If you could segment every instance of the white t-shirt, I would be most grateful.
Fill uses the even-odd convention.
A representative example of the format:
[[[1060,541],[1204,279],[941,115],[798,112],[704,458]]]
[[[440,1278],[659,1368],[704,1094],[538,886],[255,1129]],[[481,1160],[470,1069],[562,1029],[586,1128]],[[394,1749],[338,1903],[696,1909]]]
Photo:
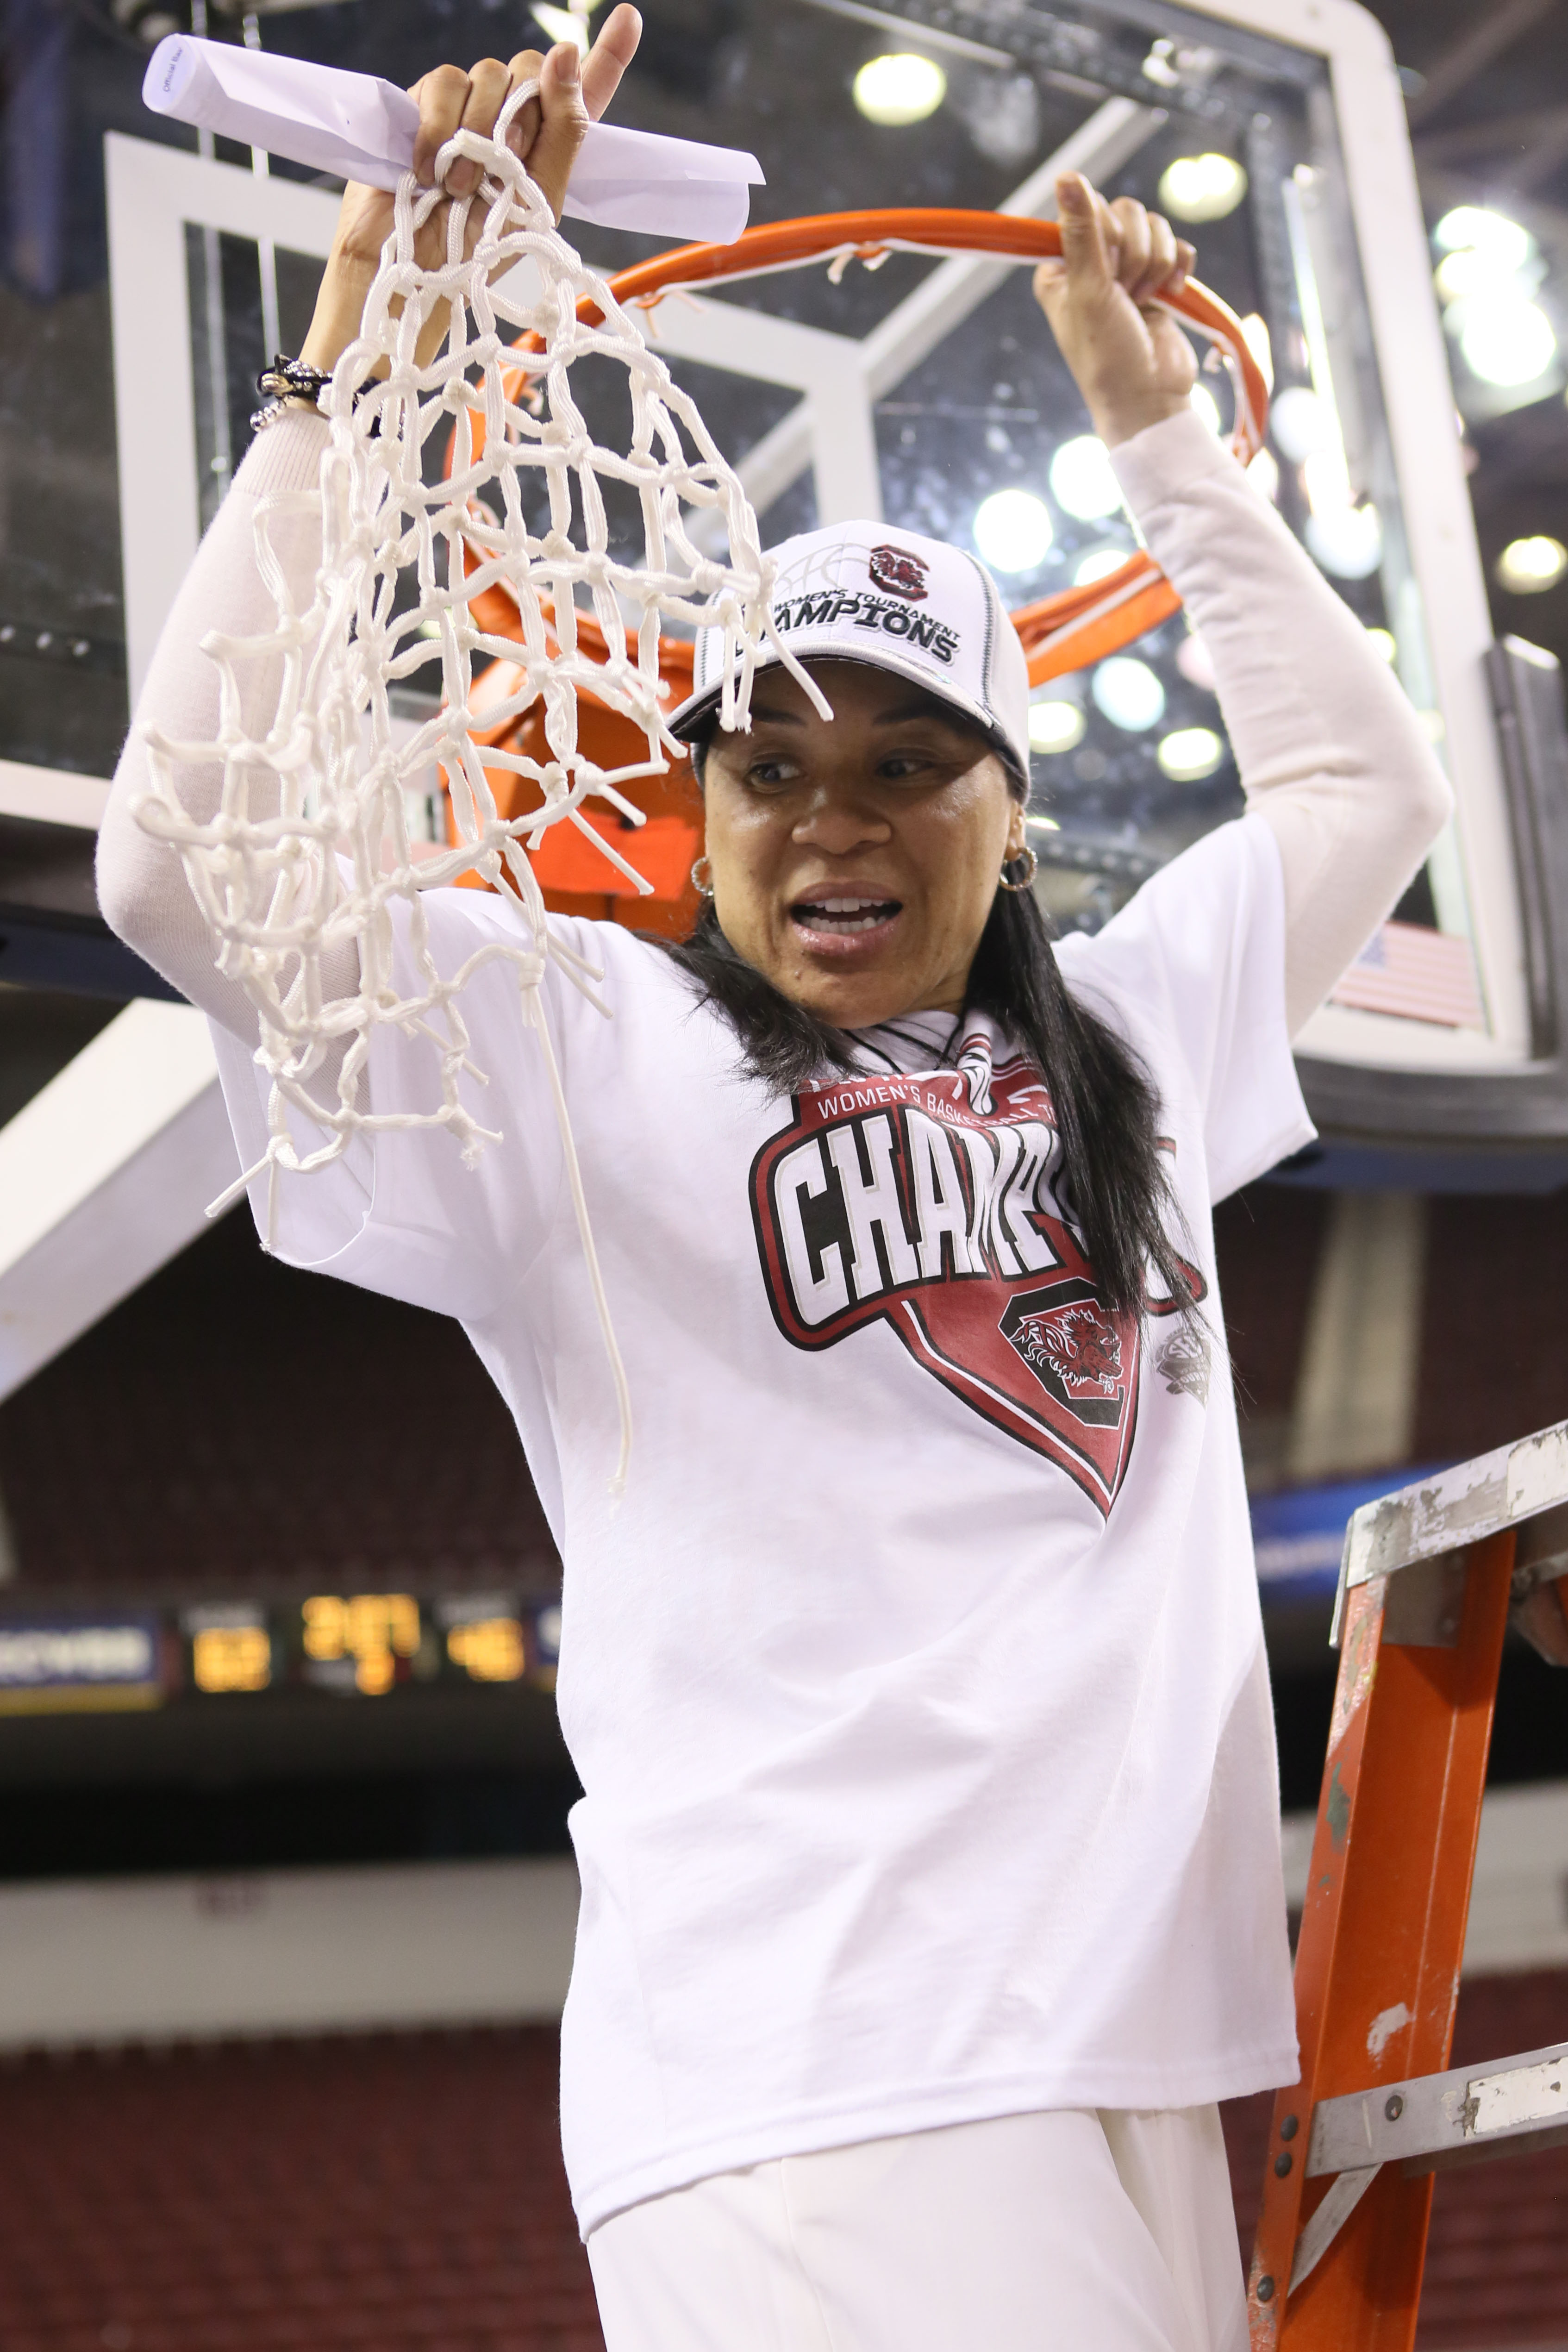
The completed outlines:
[[[287,1257],[460,1318],[512,1410],[564,1562],[559,1717],[585,1794],[571,1816],[583,1900],[561,2051],[565,2157],[581,2228],[691,2179],[787,2154],[1038,2107],[1178,2107],[1293,2080],[1296,2066],[1270,1702],[1239,1450],[1215,1285],[1210,1206],[1311,1138],[1284,1025],[1282,887],[1273,835],[1256,816],[1221,827],[1164,869],[1102,933],[1061,947],[1068,984],[1117,1023],[1156,1082],[1207,1350],[1169,1313],[1112,1324],[1051,1191],[1054,1140],[1044,1088],[982,1018],[967,1020],[944,1067],[951,1021],[925,1015],[865,1038],[865,1077],[832,1076],[789,1101],[746,1075],[734,1033],[661,951],[612,925],[564,927],[603,973],[608,1021],[552,971],[547,1009],[636,1420],[628,1483],[612,1495],[618,1419],[542,1063],[508,966],[483,968],[465,994],[483,1123],[505,1133],[471,1171],[444,1134],[388,1130],[326,1174],[286,1180],[278,1244]],[[514,919],[500,898],[451,889],[424,898],[436,957],[452,967]],[[383,1033],[371,1063],[377,1109],[435,1107],[431,1048]],[[246,1164],[264,1148],[261,1083],[243,1045],[217,1031],[225,1087]]]

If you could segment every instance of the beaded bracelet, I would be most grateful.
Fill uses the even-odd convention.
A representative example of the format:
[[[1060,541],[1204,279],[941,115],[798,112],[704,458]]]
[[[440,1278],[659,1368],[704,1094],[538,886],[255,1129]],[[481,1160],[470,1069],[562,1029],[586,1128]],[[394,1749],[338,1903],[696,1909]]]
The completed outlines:
[[[317,408],[321,390],[330,380],[329,373],[278,352],[269,367],[262,369],[256,379],[256,390],[270,396],[250,419],[253,431],[259,432],[275,424],[288,402],[298,401]]]
[[[276,355],[270,366],[261,371],[256,379],[256,390],[270,395],[263,406],[252,414],[250,421],[253,432],[259,432],[274,425],[290,403],[302,403],[319,410],[320,391],[330,382],[330,372],[319,370],[309,364],[280,353]],[[354,394],[356,403],[372,387],[377,379],[370,377]]]

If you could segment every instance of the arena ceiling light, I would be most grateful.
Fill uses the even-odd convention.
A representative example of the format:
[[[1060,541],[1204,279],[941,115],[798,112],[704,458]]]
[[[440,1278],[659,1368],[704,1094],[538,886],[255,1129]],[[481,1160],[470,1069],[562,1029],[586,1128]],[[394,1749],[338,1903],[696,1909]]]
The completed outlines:
[[[1022,575],[1037,569],[1052,544],[1053,530],[1048,508],[1034,493],[1019,488],[1008,488],[993,493],[981,502],[972,525],[976,545],[984,561],[995,570],[1011,575]]]
[[[141,5],[141,0],[129,0],[129,4],[116,7],[113,12],[114,22],[123,31],[131,32],[151,48],[165,37],[184,29],[178,16],[154,0],[149,5]]]
[[[586,15],[580,15],[564,7],[548,5],[546,0],[534,0],[531,15],[553,43],[571,42],[582,52],[589,47],[591,36]]]
[[[1306,385],[1292,385],[1278,394],[1270,406],[1269,431],[1281,455],[1291,463],[1299,464],[1332,444],[1335,436],[1333,420],[1318,394]]]
[[[1347,504],[1314,510],[1307,519],[1304,534],[1307,546],[1321,569],[1335,579],[1357,581],[1371,577],[1382,562],[1384,543],[1382,527],[1375,508],[1367,503],[1357,507]]]
[[[1549,318],[1538,303],[1505,288],[1466,303],[1458,344],[1467,367],[1480,382],[1502,389],[1514,389],[1539,380],[1551,369],[1558,352],[1557,337]]]
[[[1226,754],[1223,738],[1210,729],[1197,727],[1172,731],[1161,740],[1156,755],[1161,771],[1173,781],[1185,782],[1201,780],[1216,772]]]
[[[1167,166],[1158,184],[1158,201],[1163,210],[1177,220],[1190,224],[1210,222],[1226,216],[1239,206],[1248,192],[1248,175],[1241,163],[1228,156],[1213,152],[1176,159]]]
[[[1060,698],[1031,703],[1029,717],[1029,734],[1031,749],[1045,754],[1061,754],[1071,750],[1082,740],[1085,730],[1084,714],[1075,703]]]
[[[1434,271],[1434,289],[1445,306],[1485,291],[1497,279],[1498,265],[1483,249],[1461,248],[1446,254]]]
[[[1454,208],[1442,216],[1433,232],[1433,242],[1445,256],[1471,252],[1483,257],[1493,270],[1517,271],[1530,260],[1536,247],[1529,231],[1509,216],[1490,208],[1465,205]]]
[[[1353,502],[1348,468],[1343,445],[1336,443],[1312,451],[1301,463],[1301,480],[1310,509],[1315,512],[1332,512]]]
[[[1096,435],[1078,436],[1061,445],[1051,458],[1048,478],[1052,497],[1064,511],[1077,520],[1098,520],[1121,510],[1122,492],[1105,446]]]
[[[1092,551],[1079,560],[1072,574],[1074,586],[1087,585],[1113,572],[1128,562],[1133,551],[1130,548],[1102,547]]]
[[[898,127],[920,122],[936,112],[946,98],[947,84],[945,70],[935,59],[912,51],[883,54],[862,66],[853,78],[852,92],[855,105],[865,119],[881,127]]]
[[[1558,356],[1558,339],[1551,320],[1535,298],[1547,271],[1533,236],[1520,223],[1489,207],[1457,206],[1442,216],[1433,232],[1433,244],[1442,256],[1434,274],[1434,289],[1445,305],[1444,326],[1457,341],[1467,369],[1478,383],[1506,393],[1536,383],[1552,369]]]
[[[1336,437],[1331,445],[1313,450],[1301,464],[1301,478],[1310,509],[1304,531],[1307,547],[1322,569],[1334,578],[1354,581],[1369,577],[1381,564],[1384,544],[1382,525],[1375,505],[1356,499],[1353,494],[1343,445]]]
[[[1553,537],[1539,535],[1515,540],[1505,547],[1494,566],[1499,584],[1512,594],[1540,593],[1555,586],[1568,572],[1568,548]]]
[[[1146,663],[1133,656],[1115,656],[1101,663],[1094,671],[1091,689],[1096,705],[1105,718],[1124,731],[1143,733],[1156,726],[1166,711],[1166,691],[1157,675]]]

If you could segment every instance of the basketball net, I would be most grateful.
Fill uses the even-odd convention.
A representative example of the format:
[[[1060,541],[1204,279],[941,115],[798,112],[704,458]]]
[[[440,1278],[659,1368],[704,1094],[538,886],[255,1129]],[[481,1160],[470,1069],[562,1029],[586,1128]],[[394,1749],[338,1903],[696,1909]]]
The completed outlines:
[[[630,1417],[539,990],[551,962],[591,1000],[598,974],[551,929],[528,854],[554,824],[574,824],[620,871],[649,887],[581,812],[590,796],[642,823],[621,787],[685,755],[665,724],[658,654],[662,620],[725,631],[723,727],[747,725],[753,663],[764,637],[818,703],[821,698],[771,628],[771,574],[750,504],[695,407],[610,289],[559,235],[549,203],[503,142],[536,84],[514,92],[490,140],[462,131],[443,149],[431,191],[405,174],[359,337],[340,357],[319,404],[331,426],[319,490],[264,496],[255,520],[256,562],[277,612],[265,635],[203,639],[222,677],[218,734],[198,743],[145,729],[153,782],[135,812],[148,833],[175,848],[217,947],[217,969],[244,989],[260,1024],[256,1060],[269,1080],[267,1151],[212,1208],[215,1215],[267,1173],[267,1242],[275,1242],[280,1179],[335,1161],[357,1136],[393,1129],[445,1128],[470,1163],[500,1136],[469,1108],[477,1070],[459,998],[481,965],[509,962],[546,1060],[591,1281],[621,1394],[624,1473]],[[453,972],[436,968],[419,894],[468,873],[511,886],[511,938],[482,946]],[[542,707],[545,756],[476,746],[469,718],[476,655],[517,666],[507,715]],[[377,1111],[364,1084],[376,1032],[394,1028],[429,1044],[435,1080],[429,1111]],[[596,446],[572,391],[570,368],[591,355],[625,368],[632,423],[624,453]],[[272,537],[279,516],[314,509],[319,495],[324,551],[308,607],[296,609]],[[635,724],[645,757],[605,770],[579,748],[579,689]],[[482,166],[481,189],[450,205],[445,263],[422,267],[414,242],[460,156]],[[409,796],[438,761],[450,782],[450,846],[411,839]],[[640,500],[644,548],[637,566],[611,554],[602,483],[628,484]],[[444,708],[412,732],[394,721],[391,690],[439,659]],[[283,682],[262,733],[245,730],[241,679],[272,663]],[[199,824],[181,802],[183,770],[223,768],[220,812]],[[727,562],[703,552],[688,533],[684,509],[716,512],[728,537]],[[522,814],[499,815],[485,764],[524,780]],[[496,586],[517,606],[506,636],[493,635],[474,608]],[[438,356],[416,365],[421,330],[444,309],[450,323]],[[447,478],[425,483],[426,447],[456,433]],[[506,274],[529,262],[538,296],[519,297]],[[464,258],[466,220],[476,204],[485,219],[473,257]],[[528,525],[543,483],[549,523]],[[501,715],[492,700],[483,713],[487,739]]]

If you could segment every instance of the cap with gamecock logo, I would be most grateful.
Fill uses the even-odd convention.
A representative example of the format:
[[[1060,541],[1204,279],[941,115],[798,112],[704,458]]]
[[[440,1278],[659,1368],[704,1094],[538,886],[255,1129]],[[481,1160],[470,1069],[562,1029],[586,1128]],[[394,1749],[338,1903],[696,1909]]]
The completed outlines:
[[[944,542],[889,524],[855,520],[791,538],[771,551],[778,567],[770,608],[779,637],[800,660],[846,659],[886,670],[917,684],[977,724],[1023,779],[1029,778],[1029,681],[1024,651],[991,574],[976,558]],[[722,691],[723,631],[701,630],[695,652],[694,691],[671,717],[672,730],[682,740],[697,734],[716,707]],[[758,668],[777,666],[779,656],[765,643]]]

